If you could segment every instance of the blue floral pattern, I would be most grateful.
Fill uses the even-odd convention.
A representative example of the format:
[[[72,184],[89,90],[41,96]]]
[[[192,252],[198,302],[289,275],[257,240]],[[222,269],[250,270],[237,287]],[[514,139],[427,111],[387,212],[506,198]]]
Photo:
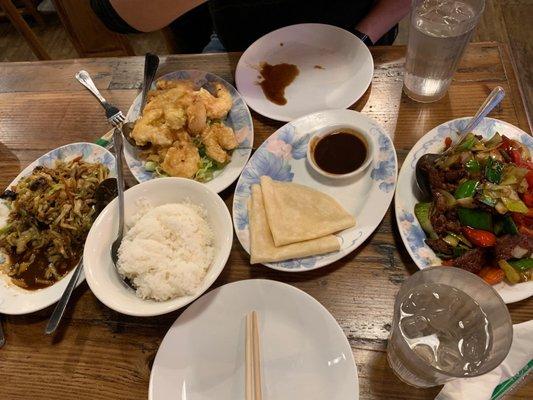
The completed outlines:
[[[307,129],[298,129],[298,120],[283,126],[266,140],[257,150],[248,163],[242,173],[235,190],[233,209],[233,218],[237,235],[245,250],[249,251],[249,233],[248,228],[249,220],[247,204],[251,194],[251,185],[260,183],[260,177],[266,175],[277,181],[293,182],[297,170],[301,171],[307,159],[307,149],[310,138],[316,133]],[[369,179],[376,188],[376,193],[383,192],[391,199],[395,186],[397,170],[396,154],[390,137],[376,125],[371,125],[369,129],[371,136],[375,138],[374,147],[374,160]],[[285,271],[304,271],[328,264],[338,258],[335,253],[265,264],[272,268]],[[371,232],[353,228],[346,239],[343,235],[337,235],[340,242],[342,255],[347,254],[359,245]]]
[[[382,133],[380,127],[371,127],[371,133],[378,138],[379,155],[376,166],[371,172],[371,178],[379,183],[379,188],[384,192],[388,193],[394,190],[396,179],[396,156],[392,142],[386,134]]]
[[[231,162],[224,169],[217,173],[212,181],[205,183],[215,191],[220,192],[232,183],[238,176],[250,156],[254,138],[252,118],[249,109],[240,95],[234,87],[226,81],[214,74],[197,70],[180,70],[165,75],[158,79],[171,80],[176,80],[185,79],[192,80],[197,87],[201,87],[214,82],[222,83],[229,91],[233,100],[233,106],[224,122],[235,131],[240,147],[234,150]],[[158,177],[152,172],[146,171],[144,167],[144,162],[140,159],[136,148],[125,141],[124,146],[126,162],[132,173],[139,183],[145,181]],[[126,119],[128,121],[133,121],[138,118],[140,107],[140,94],[134,101],[128,112]]]

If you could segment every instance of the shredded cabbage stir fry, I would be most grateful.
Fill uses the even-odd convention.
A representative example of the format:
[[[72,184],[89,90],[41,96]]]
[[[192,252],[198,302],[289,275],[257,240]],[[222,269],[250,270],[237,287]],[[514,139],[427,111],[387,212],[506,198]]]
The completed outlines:
[[[426,161],[421,167],[428,177],[432,193],[432,202],[418,203],[415,207],[415,214],[427,236],[426,242],[443,261],[444,265],[456,266],[477,274],[489,283],[496,284],[505,279],[512,284],[533,280],[533,165],[529,149],[521,143],[496,133],[491,139],[485,141],[480,137],[470,133],[443,156],[433,163]],[[446,138],[445,144],[447,148],[451,146],[451,138]]]
[[[95,192],[101,182],[108,177],[109,171],[103,164],[84,162],[80,156],[70,161],[57,161],[53,168],[37,166],[30,175],[22,179],[14,186],[2,195],[10,209],[7,225],[0,230],[0,248],[8,256],[8,260],[3,267],[15,285],[28,289],[35,289],[50,286],[67,274],[77,263],[82,253],[84,242],[95,216]]]

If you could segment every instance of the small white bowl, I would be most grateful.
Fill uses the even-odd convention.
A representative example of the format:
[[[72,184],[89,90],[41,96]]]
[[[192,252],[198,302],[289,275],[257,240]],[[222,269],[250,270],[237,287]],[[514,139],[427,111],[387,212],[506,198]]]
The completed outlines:
[[[127,222],[138,210],[137,199],[147,199],[154,207],[170,203],[176,203],[187,201],[200,205],[207,210],[207,218],[213,230],[215,238],[215,257],[204,279],[203,283],[195,295],[182,297],[164,301],[143,300],[121,282],[111,258],[110,249],[118,231],[118,199],[113,200],[101,213],[95,221],[89,233],[85,244],[83,258],[85,276],[90,288],[98,299],[108,307],[121,313],[134,316],[152,316],[164,314],[178,309],[190,303],[205,292],[214,282],[223,270],[229,256],[232,244],[233,232],[230,214],[223,200],[213,191],[202,184],[192,180],[180,178],[161,178],[141,183],[125,191],[125,218]]]
[[[307,159],[312,169],[322,176],[333,179],[344,179],[355,178],[363,174],[370,164],[371,164],[374,152],[373,141],[370,135],[364,131],[350,126],[344,126],[340,127],[336,127],[329,130],[325,130],[318,132],[310,138],[307,148]],[[336,174],[325,171],[317,165],[314,159],[313,151],[318,141],[324,137],[342,131],[348,131],[362,140],[366,146],[367,152],[365,160],[359,168],[351,172],[343,174]]]

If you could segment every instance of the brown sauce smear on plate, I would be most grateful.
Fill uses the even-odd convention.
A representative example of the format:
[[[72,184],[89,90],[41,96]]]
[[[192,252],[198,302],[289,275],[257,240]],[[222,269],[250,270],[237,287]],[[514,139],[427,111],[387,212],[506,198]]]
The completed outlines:
[[[318,167],[324,171],[333,174],[346,174],[354,171],[363,165],[367,157],[368,150],[366,144],[354,130],[343,129],[324,136],[317,141],[314,146],[312,152],[314,160]]]
[[[30,263],[27,269],[11,277],[12,282],[18,286],[28,290],[36,290],[51,286],[59,280],[57,278],[44,276],[49,263],[43,251],[35,253],[35,260]],[[78,248],[76,252],[77,254],[67,259],[62,263],[56,265],[56,269],[59,275],[63,277],[78,264],[83,248]],[[13,252],[8,254],[10,261],[12,264],[30,261],[24,258],[26,254],[19,255]]]
[[[319,69],[323,70],[326,68],[320,65],[314,65],[313,69],[314,68],[315,69]]]
[[[268,100],[278,105],[284,105],[288,102],[285,97],[285,90],[294,80],[299,73],[299,68],[295,65],[286,63],[271,65],[265,62],[261,64],[260,74],[262,79],[259,84]]]

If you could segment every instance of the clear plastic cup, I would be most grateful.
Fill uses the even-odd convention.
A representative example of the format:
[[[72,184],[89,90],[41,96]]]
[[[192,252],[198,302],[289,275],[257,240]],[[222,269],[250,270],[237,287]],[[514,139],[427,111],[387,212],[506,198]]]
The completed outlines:
[[[429,387],[439,385],[457,378],[466,378],[482,375],[497,367],[507,356],[512,342],[513,332],[511,319],[505,303],[493,288],[476,275],[458,268],[437,266],[418,271],[402,284],[395,301],[393,322],[388,343],[387,356],[389,364],[397,376],[407,384],[418,387]]]
[[[479,19],[484,9],[485,0],[413,0],[411,10],[409,36],[405,68],[404,85],[404,92],[412,99],[421,102],[431,102],[436,101],[443,97],[451,82],[459,61]]]

